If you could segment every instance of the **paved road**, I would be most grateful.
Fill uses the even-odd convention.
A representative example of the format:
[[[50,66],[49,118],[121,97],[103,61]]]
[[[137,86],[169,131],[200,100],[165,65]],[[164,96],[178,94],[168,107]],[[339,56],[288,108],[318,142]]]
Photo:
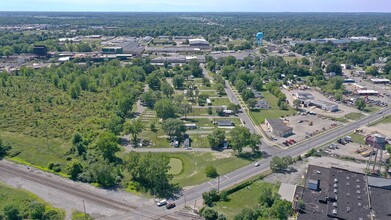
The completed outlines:
[[[183,195],[176,202],[178,208],[182,208],[186,205],[190,205],[194,204],[196,200],[200,200],[202,197],[202,193],[210,190],[214,188],[225,189],[235,185],[235,184],[246,180],[268,170],[270,161],[272,157],[269,157],[260,161],[260,166],[256,167],[252,164],[246,166],[220,177],[219,185],[217,179],[196,186],[190,189],[184,191]],[[391,108],[382,109],[382,114],[375,113],[359,120],[321,135],[312,138],[291,148],[285,150],[273,148],[272,156],[284,157],[289,155],[293,157],[304,154],[310,149],[322,146],[330,142],[340,136],[347,135],[356,129],[373,121],[380,120],[383,116],[391,114]],[[125,216],[119,216],[123,218]]]

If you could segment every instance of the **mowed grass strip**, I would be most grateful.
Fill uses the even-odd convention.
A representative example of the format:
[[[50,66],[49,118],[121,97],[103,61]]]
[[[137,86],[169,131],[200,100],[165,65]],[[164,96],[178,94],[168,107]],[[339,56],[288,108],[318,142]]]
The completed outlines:
[[[182,160],[178,158],[173,158],[175,157],[171,158],[170,159],[170,164],[169,162],[170,169],[168,173],[174,175],[179,175],[182,171],[183,167],[182,162]]]

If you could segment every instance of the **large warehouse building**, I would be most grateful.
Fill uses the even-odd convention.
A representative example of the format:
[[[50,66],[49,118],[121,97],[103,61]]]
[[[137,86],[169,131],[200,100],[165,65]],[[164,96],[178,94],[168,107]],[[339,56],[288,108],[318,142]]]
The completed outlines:
[[[188,42],[189,40],[189,45],[195,47],[208,47],[210,46],[208,41],[204,40],[206,39],[201,39],[202,38],[198,39],[189,39]]]
[[[294,98],[300,100],[302,104],[303,104],[306,106],[315,106],[325,111],[333,112],[338,111],[339,108],[337,104],[332,103],[320,100],[316,100],[314,96],[310,93],[302,92],[297,92],[293,94]]]

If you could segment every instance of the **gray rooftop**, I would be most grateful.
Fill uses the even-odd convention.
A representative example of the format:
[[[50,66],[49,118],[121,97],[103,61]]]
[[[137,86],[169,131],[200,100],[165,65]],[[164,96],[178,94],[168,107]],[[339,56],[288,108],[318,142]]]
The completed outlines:
[[[272,128],[272,129],[276,131],[287,132],[293,129],[292,127],[288,127],[281,119],[264,119],[269,123]]]

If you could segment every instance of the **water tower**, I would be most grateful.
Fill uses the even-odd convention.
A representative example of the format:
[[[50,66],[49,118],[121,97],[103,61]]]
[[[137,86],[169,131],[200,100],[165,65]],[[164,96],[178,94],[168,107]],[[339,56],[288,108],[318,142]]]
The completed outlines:
[[[259,32],[256,34],[256,38],[257,46],[262,46],[262,41],[264,36],[263,32]]]

